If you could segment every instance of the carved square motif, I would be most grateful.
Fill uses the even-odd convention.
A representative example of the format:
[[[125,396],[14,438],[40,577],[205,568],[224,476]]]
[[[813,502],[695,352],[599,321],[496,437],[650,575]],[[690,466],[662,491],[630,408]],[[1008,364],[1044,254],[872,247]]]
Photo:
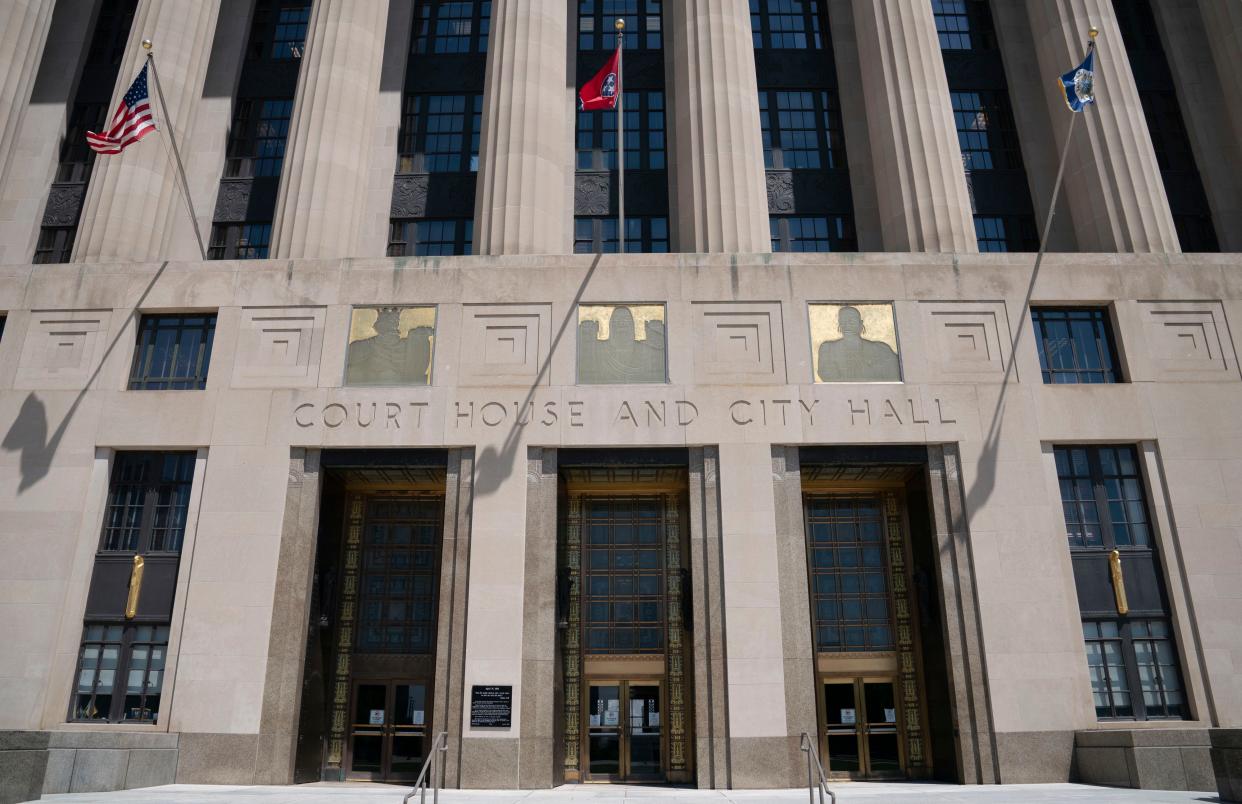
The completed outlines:
[[[291,307],[287,308],[247,308],[243,310],[232,383],[234,387],[275,387],[282,388],[314,387],[318,384],[319,370],[326,311],[321,307]]]
[[[1148,347],[1151,367],[1156,379],[1181,380],[1195,379],[1216,380],[1224,379],[1223,375],[1231,373],[1237,378],[1236,357],[1227,338],[1223,338],[1220,330],[1224,328],[1225,314],[1221,302],[1140,302],[1141,320]]]
[[[106,347],[107,328],[111,315],[111,311],[32,311],[28,334],[24,343],[15,384],[17,389],[59,389],[80,388],[91,380]]]
[[[933,376],[944,377],[966,381],[985,381],[1002,379],[1005,371],[1010,352],[1009,331],[1003,302],[922,302],[920,306]]]
[[[708,384],[752,384],[785,383],[786,377],[783,332],[780,305],[776,303],[699,302],[694,304],[695,374],[697,382]]]
[[[538,380],[541,385],[549,384],[549,371],[540,372],[547,362],[551,338],[551,306],[544,304],[464,305],[458,384],[466,386],[501,385],[529,385]]]

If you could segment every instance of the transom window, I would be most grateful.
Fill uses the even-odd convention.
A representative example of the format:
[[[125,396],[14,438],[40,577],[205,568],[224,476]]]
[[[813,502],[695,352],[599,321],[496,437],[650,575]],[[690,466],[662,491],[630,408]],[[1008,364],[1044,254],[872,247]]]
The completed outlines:
[[[1098,719],[1178,719],[1186,717],[1187,709],[1176,652],[1166,619],[1108,619],[1083,621],[1083,632],[1094,705]]]
[[[76,233],[76,226],[71,227],[59,226],[45,226],[40,229],[32,264],[53,264],[69,262]]]
[[[616,45],[615,21],[619,16],[625,19],[624,44],[625,50],[662,50],[662,0],[578,0],[578,50],[613,50]]]
[[[889,589],[886,571],[883,509],[878,497],[810,496],[806,504],[808,555],[816,650],[822,652],[892,651],[895,645],[889,608]]]
[[[828,169],[845,168],[843,128],[836,92],[827,91],[794,91],[760,90],[759,101],[765,161],[765,167],[780,169]]]
[[[583,548],[585,647],[586,653],[657,653],[663,651],[665,618],[665,549],[663,507],[660,497],[640,496],[590,499],[584,501],[585,510]]]
[[[574,253],[618,253],[618,220],[614,217],[575,217]],[[667,253],[669,249],[668,217],[626,217],[626,253]]]
[[[186,527],[195,461],[194,452],[118,452],[114,462],[100,546],[101,552],[133,552],[144,554],[155,552],[180,552]]]
[[[219,223],[213,225],[208,251],[208,258],[213,260],[222,259],[266,259],[269,254],[272,224],[268,222],[254,223]]]
[[[792,216],[770,215],[771,245],[773,252],[816,252],[857,251],[857,242],[852,216],[842,215],[812,216]]]
[[[624,134],[627,170],[664,170],[666,166],[665,120],[664,95],[663,91],[623,91]],[[577,119],[577,170],[615,170],[617,165],[616,144],[616,110],[579,111]]]
[[[387,256],[445,256],[470,254],[472,250],[473,219],[445,219],[431,220],[393,219],[390,223],[389,242]]]
[[[368,502],[364,539],[362,581],[357,649],[364,653],[398,653],[427,654],[433,651],[434,637],[439,535],[443,526],[443,500],[429,499],[376,499]]]
[[[1107,308],[1079,308],[1032,308],[1031,312],[1044,384],[1113,383],[1122,381]]]
[[[157,723],[166,661],[169,630],[168,625],[100,623],[89,623],[84,626],[70,719],[76,721],[135,722]]]
[[[217,314],[185,314],[143,315],[139,324],[138,338],[128,386],[130,390],[181,390],[205,388],[209,366]]]
[[[477,172],[482,110],[482,96],[477,94],[467,95],[407,95],[404,101],[397,173]]]
[[[237,104],[229,139],[228,152],[224,175],[229,178],[248,177],[278,177],[281,173],[293,103],[292,99],[240,99]]]
[[[821,27],[819,0],[749,0],[753,43],[755,48],[790,49],[824,49]]]
[[[1069,542],[1072,547],[1110,550],[1114,548],[1150,548],[1151,531],[1136,449],[1131,445],[1100,447],[1058,447],[1054,450]]]
[[[490,26],[490,16],[492,3],[488,0],[423,0],[419,3],[414,24],[412,51],[417,54],[456,54],[483,53],[487,51]]]

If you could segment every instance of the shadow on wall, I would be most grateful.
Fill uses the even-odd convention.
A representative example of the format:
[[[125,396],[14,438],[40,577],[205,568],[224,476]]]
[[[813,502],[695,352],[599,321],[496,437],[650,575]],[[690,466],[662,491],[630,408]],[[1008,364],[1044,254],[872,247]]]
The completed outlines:
[[[500,449],[490,446],[486,447],[476,459],[475,493],[483,497],[494,492],[512,473],[523,426],[520,415],[515,418]],[[526,411],[537,389],[549,371],[551,359],[571,322],[576,320],[578,307],[602,256],[597,254],[586,273],[571,303],[570,308],[552,340],[547,355],[518,410]]]
[[[122,327],[115,338],[110,342],[102,358],[79,392],[52,436],[48,439],[48,418],[45,404],[32,392],[27,396],[17,416],[0,445],[4,450],[20,452],[19,463],[21,478],[18,488],[18,495],[46,476],[63,437],[78,408],[117,345],[126,328]],[[164,261],[130,311],[130,316],[136,319],[143,303],[169,264]]]

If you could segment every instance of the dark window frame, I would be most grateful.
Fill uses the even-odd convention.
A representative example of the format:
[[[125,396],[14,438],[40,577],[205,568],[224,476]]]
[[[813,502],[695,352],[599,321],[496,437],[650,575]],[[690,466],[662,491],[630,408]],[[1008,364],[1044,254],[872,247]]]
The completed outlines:
[[[154,553],[179,554],[183,544],[197,453],[188,451],[144,452],[116,452],[113,462],[98,549],[99,553],[148,555]],[[181,508],[182,516],[170,525],[160,515],[161,509]],[[138,518],[128,517],[130,524],[122,524],[126,519],[123,513],[137,511]],[[120,511],[120,522],[114,520],[113,511]]]
[[[828,46],[825,42],[829,29],[824,17],[826,0],[750,0],[749,6],[754,49],[787,50],[825,50]]]
[[[1127,552],[1155,554],[1156,532],[1147,500],[1149,493],[1141,462],[1143,456],[1135,446],[1126,444],[1078,445],[1057,445],[1053,448],[1068,539],[1071,550],[1108,552],[1115,549]],[[1085,467],[1076,459],[1076,453],[1085,456]],[[1088,528],[1098,529],[1098,536],[1093,538]],[[1118,532],[1126,533],[1124,541],[1117,538]],[[1127,462],[1133,469],[1127,471]]]
[[[293,107],[293,98],[253,98],[237,99],[229,135],[224,178],[240,178],[279,177],[282,171]]]
[[[668,155],[666,100],[664,90],[633,89],[623,92],[622,109],[624,116],[625,162],[627,171],[667,171]],[[575,130],[575,161],[577,171],[615,171],[617,166],[616,135],[616,110],[577,111]]]
[[[473,218],[392,218],[390,222],[387,256],[392,257],[423,256],[458,256],[471,254],[473,247]],[[418,236],[420,227],[444,226],[449,224],[454,225],[454,237],[453,241],[424,239]],[[448,249],[443,248],[443,244],[450,244]],[[436,244],[438,248],[431,248],[431,244]]]
[[[1044,384],[1114,384],[1126,382],[1126,376],[1121,364],[1110,307],[1078,306],[1036,306],[1031,308],[1031,318]],[[1051,349],[1048,344],[1052,339],[1046,333],[1048,323],[1064,324],[1070,332],[1066,344],[1074,360],[1072,367],[1052,367],[1052,355],[1064,353],[1064,349]],[[1070,324],[1085,320],[1092,325],[1095,348],[1095,358],[1099,363],[1099,369],[1084,363]]]
[[[250,61],[269,61],[282,62],[301,58],[304,52],[311,13],[312,0],[260,0],[254,11],[246,58]]]
[[[1104,618],[1085,615],[1083,619],[1084,649],[1087,653],[1089,673],[1092,666],[1090,645],[1111,642],[1115,644],[1121,660],[1121,677],[1114,678],[1112,668],[1119,666],[1105,663],[1106,685],[1102,691],[1097,689],[1092,678],[1093,703],[1098,721],[1137,721],[1186,720],[1190,713],[1181,676],[1180,660],[1169,617]],[[1153,677],[1160,702],[1154,706],[1148,703],[1139,670],[1137,643],[1164,643],[1172,653],[1173,665],[1155,663]],[[1150,629],[1154,623],[1166,628],[1166,634],[1157,636],[1135,632],[1141,629]],[[1099,636],[1088,633],[1091,628],[1103,629],[1108,624],[1116,629],[1115,635]],[[1129,706],[1117,703],[1118,693],[1127,695]],[[1180,703],[1170,703],[1170,692],[1180,696]],[[1174,672],[1172,680],[1167,673],[1165,667],[1172,667]],[[1125,688],[1121,688],[1116,681],[1125,681]],[[1096,699],[1102,694],[1103,702]],[[1178,686],[1170,687],[1170,681]]]
[[[838,92],[831,89],[762,89],[758,92],[765,165],[766,169],[805,171],[847,171],[845,144]],[[786,143],[813,133],[815,147],[786,147]],[[808,115],[814,127],[791,125],[796,116],[805,120]],[[796,155],[814,153],[817,164],[798,164],[805,161]],[[810,106],[788,104],[797,95],[799,100],[810,100]]]
[[[577,29],[577,52],[615,50],[616,40],[615,20],[620,16],[625,19],[624,40],[625,51],[659,51],[663,49],[663,21],[662,16],[663,0],[579,0],[576,19]]]
[[[142,314],[138,322],[136,344],[128,384],[128,390],[203,390],[206,386],[217,317],[215,312],[193,313]],[[164,361],[176,371],[180,356],[181,339],[184,333],[197,331],[201,337],[194,347],[196,353],[192,359],[192,371],[183,374],[171,373],[162,376],[150,375],[151,363],[157,352],[157,346],[151,341],[165,323],[175,329],[175,338],[171,356]]]
[[[666,253],[670,252],[669,221],[668,216],[626,216],[625,253]],[[574,253],[617,253],[617,218],[613,216],[574,216]]]
[[[478,168],[483,98],[481,93],[407,93],[403,96],[401,125],[398,136],[398,153],[397,174],[431,174],[435,173],[466,174],[477,173]],[[441,148],[440,138],[460,138],[456,148]],[[446,101],[454,103],[461,102],[462,109],[445,111],[436,107]],[[460,125],[440,131],[440,123],[460,118]],[[428,152],[429,145],[436,149]]]
[[[491,0],[420,0],[414,14],[413,30],[410,42],[411,54],[419,55],[486,54],[489,45]],[[466,6],[470,6],[468,14],[443,15],[443,11],[464,11]],[[464,34],[461,29],[464,20],[468,24]]]
[[[208,260],[236,260],[267,259],[270,252],[273,224],[269,221],[248,221],[246,222],[216,223],[212,227],[208,249]]]
[[[833,214],[780,215],[770,214],[769,219],[772,252],[813,253],[854,252],[858,251],[853,215]],[[820,237],[817,230],[814,238],[801,237],[803,227],[809,225],[818,230],[822,220],[827,233],[825,237]],[[821,242],[829,244],[827,249],[800,247],[804,244]]]
[[[582,651],[586,655],[659,654],[666,651],[668,619],[667,578],[671,570],[667,567],[668,531],[664,501],[660,495],[631,494],[588,497],[583,501],[581,561]],[[643,542],[643,526],[655,527],[655,542]],[[629,542],[617,540],[618,525],[628,529],[632,536]],[[617,591],[615,580],[630,581],[631,592]],[[596,526],[605,528],[609,536],[603,541],[596,541]],[[619,559],[632,552],[632,565],[624,567]],[[654,644],[643,644],[644,633],[657,636]],[[601,606],[606,607],[606,615],[600,619],[594,618]],[[643,592],[644,577],[649,588],[654,582],[654,591]],[[642,564],[654,554],[655,566]],[[653,604],[655,617],[643,616]],[[598,506],[607,506],[607,512],[597,516]],[[624,633],[629,634],[633,641],[617,638]],[[618,514],[618,510],[633,512],[628,516]],[[594,642],[600,636],[607,637],[599,643]],[[604,566],[596,566],[602,557]],[[597,579],[603,580],[602,584],[592,583]]]
[[[70,722],[101,723],[158,723],[159,711],[166,676],[170,630],[170,623],[124,622],[93,620],[84,624],[75,672],[68,716]],[[99,696],[99,672],[103,667],[85,668],[89,646],[98,646],[102,658],[103,646],[116,645],[117,655],[107,713],[102,717],[81,717],[84,704],[94,708]],[[139,717],[127,717],[128,689],[129,676],[134,669],[135,650],[145,645],[148,651],[145,665],[142,669],[142,686],[139,694]],[[109,637],[109,629],[119,629],[119,639],[90,639],[93,627],[103,629],[103,637]],[[89,691],[83,694],[81,682],[83,671],[94,669]],[[160,674],[157,689],[150,691],[152,670]],[[159,667],[152,668],[156,650],[162,650]],[[151,639],[138,639],[145,629],[151,629]],[[151,696],[155,696],[154,708],[148,707]],[[140,716],[144,712],[149,712],[149,717]]]
[[[368,499],[359,583],[358,620],[355,636],[355,651],[365,654],[434,655],[436,646],[436,628],[438,619],[439,587],[444,520],[444,497],[437,496],[375,497]],[[411,527],[409,543],[374,540],[376,526],[407,526]],[[407,579],[409,583],[404,592],[394,594],[391,580],[398,577]],[[410,511],[383,515],[385,506],[410,506]],[[391,617],[393,602],[407,608],[404,617]],[[403,637],[396,644],[389,641],[390,629],[402,629]],[[396,566],[393,557],[411,556],[409,567]],[[372,605],[378,605],[380,617],[372,620],[368,613]],[[377,578],[382,579],[379,591],[371,590],[370,583]],[[377,629],[376,641],[369,641],[368,628]],[[415,563],[418,556],[423,560],[422,566]],[[425,589],[418,588],[420,579],[425,585]],[[420,606],[423,616],[415,616]],[[429,532],[429,540],[421,538]],[[421,637],[414,636],[421,630]]]

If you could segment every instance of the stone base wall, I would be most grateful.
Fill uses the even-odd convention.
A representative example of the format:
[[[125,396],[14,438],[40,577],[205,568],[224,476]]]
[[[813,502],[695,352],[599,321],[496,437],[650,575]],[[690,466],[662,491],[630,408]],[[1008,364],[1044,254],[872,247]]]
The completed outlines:
[[[174,783],[177,774],[179,734],[132,732],[124,733],[24,731],[0,732],[0,804],[37,800],[43,794],[102,792],[149,787]]]
[[[38,799],[42,793],[48,758],[49,733],[45,732],[29,731],[0,731],[0,804],[11,804]]]
[[[1211,729],[1210,734],[1210,755],[1216,786],[1222,802],[1242,802],[1242,729]]]
[[[1078,781],[1089,784],[1142,789],[1209,791],[1216,787],[1209,747],[1208,731],[1204,729],[1131,729],[1078,731],[1075,735],[1075,759]]]

